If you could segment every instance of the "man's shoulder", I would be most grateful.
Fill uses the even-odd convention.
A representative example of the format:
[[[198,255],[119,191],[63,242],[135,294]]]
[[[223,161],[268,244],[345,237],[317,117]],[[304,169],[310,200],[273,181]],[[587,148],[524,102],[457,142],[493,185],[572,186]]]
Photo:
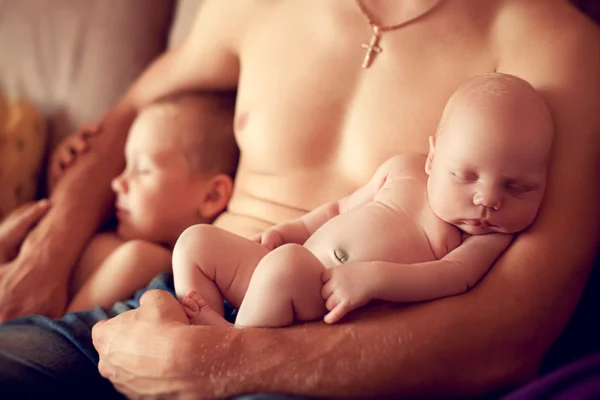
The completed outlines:
[[[493,31],[493,38],[500,58],[499,63],[515,63],[546,64],[553,63],[554,70],[562,65],[568,65],[575,61],[582,61],[587,58],[596,58],[600,51],[600,29],[596,24],[567,0],[541,1],[513,0],[506,0],[498,9]]]
[[[594,106],[600,102],[600,73],[600,29],[596,24],[567,1],[534,1],[513,0],[505,2],[499,11],[494,34],[498,57],[497,71],[518,76],[528,81],[538,89],[547,102],[554,116],[559,135],[578,135],[582,134],[594,136],[594,141],[598,140],[597,134],[600,130],[600,121]]]

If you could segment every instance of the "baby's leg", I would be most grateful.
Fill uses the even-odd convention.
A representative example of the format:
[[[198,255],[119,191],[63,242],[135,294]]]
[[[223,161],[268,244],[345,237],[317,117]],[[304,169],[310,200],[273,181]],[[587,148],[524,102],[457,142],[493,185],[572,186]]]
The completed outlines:
[[[221,316],[223,316],[223,296],[236,308],[239,307],[245,294],[253,272],[260,259],[269,252],[261,245],[242,237],[207,224],[201,224],[190,227],[183,232],[176,243],[173,253],[173,267],[175,290],[179,299],[183,299],[191,290],[197,292],[209,306]],[[184,305],[195,300],[193,296],[188,296],[183,307],[193,316],[195,322],[200,322],[197,313],[203,309],[199,307],[195,310]],[[204,322],[212,325],[211,319]]]
[[[190,324],[195,325],[226,326],[232,325],[227,321],[212,308],[208,304],[202,296],[193,290],[190,290],[183,298],[181,302],[187,317],[188,317]]]
[[[316,319],[324,315],[326,310],[321,294],[322,285],[321,276],[324,266],[310,251],[301,245],[293,244],[286,244],[274,250],[265,256],[257,266],[238,314],[235,325],[244,326],[277,327],[291,324],[295,321],[308,321]]]

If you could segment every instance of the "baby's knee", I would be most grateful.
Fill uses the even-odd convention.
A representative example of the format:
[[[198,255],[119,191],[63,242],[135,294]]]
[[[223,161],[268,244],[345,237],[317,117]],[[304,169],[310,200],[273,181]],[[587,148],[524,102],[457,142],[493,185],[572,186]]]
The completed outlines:
[[[297,244],[285,244],[272,251],[265,256],[258,265],[254,273],[263,279],[268,280],[277,284],[291,283],[315,270],[310,266],[317,266],[319,269],[323,267],[320,263],[309,250],[302,246]]]
[[[174,249],[174,251],[184,251],[186,252],[192,249],[196,249],[201,248],[207,244],[215,234],[216,228],[208,224],[197,224],[187,228],[181,233],[176,242]]]

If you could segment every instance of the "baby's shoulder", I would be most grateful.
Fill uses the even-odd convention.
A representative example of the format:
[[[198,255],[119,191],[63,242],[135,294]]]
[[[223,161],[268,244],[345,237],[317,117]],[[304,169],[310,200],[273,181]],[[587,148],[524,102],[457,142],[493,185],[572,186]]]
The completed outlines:
[[[419,155],[398,155],[388,159],[383,165],[384,170],[385,168],[388,180],[398,182],[398,179],[406,180],[407,179],[416,179],[417,181],[424,182],[427,178],[425,171],[425,165],[426,157]]]
[[[426,157],[422,155],[412,154],[402,154],[391,157],[384,164],[390,173],[392,172],[396,173],[403,172],[407,172],[414,173],[418,171],[424,173]]]

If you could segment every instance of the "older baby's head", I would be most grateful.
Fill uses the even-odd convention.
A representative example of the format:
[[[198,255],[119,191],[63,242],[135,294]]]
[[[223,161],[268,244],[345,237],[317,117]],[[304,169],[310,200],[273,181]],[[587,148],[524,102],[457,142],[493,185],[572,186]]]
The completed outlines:
[[[232,180],[237,165],[238,151],[233,132],[234,97],[222,94],[182,94],[157,101],[142,110],[132,125],[125,148],[126,168],[113,182],[112,186],[117,196],[116,204],[119,223],[117,231],[125,239],[137,238],[172,245],[183,230],[193,224],[211,222],[226,206],[232,191]]]
[[[429,199],[433,210],[440,218],[471,234],[481,234],[491,232],[515,233],[528,227],[535,219],[545,191],[548,166],[550,160],[553,132],[553,124],[551,114],[540,94],[526,81],[511,75],[494,73],[477,76],[460,86],[447,102],[435,137],[430,137],[430,150],[425,171],[429,174],[428,187]]]

